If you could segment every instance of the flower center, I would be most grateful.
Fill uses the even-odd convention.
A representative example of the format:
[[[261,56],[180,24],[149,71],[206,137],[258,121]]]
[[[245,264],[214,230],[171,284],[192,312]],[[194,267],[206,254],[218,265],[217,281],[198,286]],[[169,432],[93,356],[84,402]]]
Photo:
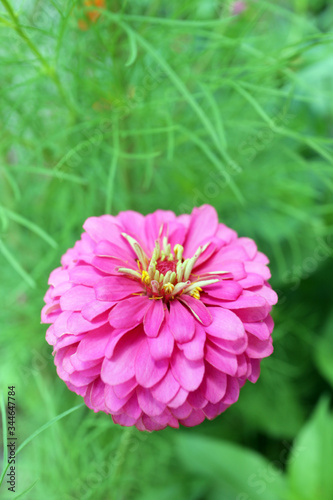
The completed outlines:
[[[169,261],[163,261],[160,259],[158,259],[156,263],[156,269],[161,273],[165,275],[168,271],[175,272],[176,270],[177,262],[173,261],[175,260]]]
[[[125,233],[122,233],[132,247],[137,256],[138,271],[131,269],[119,267],[118,271],[140,280],[145,289],[143,293],[154,299],[163,299],[167,301],[173,299],[177,296],[183,294],[187,294],[197,299],[200,299],[200,292],[203,291],[201,287],[218,282],[218,278],[214,277],[215,273],[207,273],[203,276],[199,277],[192,274],[192,270],[198,258],[205,250],[209,244],[202,247],[200,246],[193,257],[184,260],[183,255],[184,247],[178,244],[174,245],[173,252],[166,236],[161,241],[156,240],[154,250],[150,259],[148,257],[137,241]],[[190,278],[198,278],[193,281]]]

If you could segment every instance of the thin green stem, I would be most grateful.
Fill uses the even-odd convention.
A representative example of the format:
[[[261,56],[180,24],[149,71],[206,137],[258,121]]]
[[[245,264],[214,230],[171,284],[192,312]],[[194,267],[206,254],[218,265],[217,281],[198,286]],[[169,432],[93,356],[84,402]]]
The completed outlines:
[[[106,201],[105,206],[105,213],[111,213],[113,199],[114,185],[114,181],[118,162],[119,156],[119,136],[118,121],[116,118],[113,124],[113,146],[114,150],[112,154],[112,158],[107,181]]]
[[[119,487],[119,481],[121,477],[122,472],[126,456],[130,443],[134,427],[127,427],[123,431],[117,451],[114,460],[114,469],[111,478],[112,489],[115,491],[115,495]],[[115,496],[111,499],[118,500],[119,495]]]
[[[226,164],[236,171],[240,171],[240,167],[236,163],[229,155],[220,140],[211,122],[197,102],[190,93],[183,81],[178,76],[171,66],[164,59],[160,57],[157,51],[140,35],[115,15],[107,13],[126,33],[131,34],[142,48],[155,59],[157,63],[165,73],[176,88],[184,98],[200,120]],[[229,175],[228,180],[230,187],[241,204],[245,203],[244,198],[233,179]]]
[[[13,27],[19,35],[26,43],[42,64],[49,74],[52,72],[52,69],[39,51],[30,39],[22,29],[19,23],[18,18],[14,12],[11,6],[7,0],[1,0],[4,6],[10,17],[13,21],[15,26]]]
[[[15,29],[19,36],[23,39],[34,55],[35,55],[42,65],[46,74],[52,79],[58,89],[59,93],[63,99],[66,105],[75,117],[76,114],[76,110],[73,105],[68,98],[67,94],[56,71],[54,67],[49,65],[47,61],[37,48],[32,41],[24,31],[21,26],[18,18],[11,6],[7,0],[1,0],[8,14],[13,21],[14,24],[13,29]]]

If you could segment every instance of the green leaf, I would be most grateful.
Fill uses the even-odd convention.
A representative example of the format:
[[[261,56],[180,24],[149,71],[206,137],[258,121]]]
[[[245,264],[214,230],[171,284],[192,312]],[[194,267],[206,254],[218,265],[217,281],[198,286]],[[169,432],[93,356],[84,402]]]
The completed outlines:
[[[283,473],[271,463],[257,453],[235,444],[197,435],[181,433],[175,437],[175,449],[184,467],[195,475],[203,475],[209,479],[212,490],[212,498],[218,498],[217,491],[224,500],[279,500],[283,498],[286,491]]]
[[[333,453],[333,416],[329,411],[329,404],[326,398],[320,401],[311,419],[303,428],[295,440],[293,449],[289,458],[288,473],[292,500],[312,500],[316,499],[325,500],[332,500],[333,496],[333,482],[332,475]]]
[[[333,362],[332,364],[333,356],[333,312],[329,318],[327,322],[325,327],[323,336],[318,341],[316,345],[315,359],[319,370],[321,373],[333,387]]]
[[[299,430],[305,420],[296,385],[291,373],[289,364],[283,364],[281,360],[271,359],[269,364],[263,363],[261,376],[255,385],[248,383],[243,389],[239,400],[237,404],[237,410],[246,418],[246,422],[253,427],[252,428],[276,438],[283,438],[292,439]],[[261,413],[258,408],[265,408]]]

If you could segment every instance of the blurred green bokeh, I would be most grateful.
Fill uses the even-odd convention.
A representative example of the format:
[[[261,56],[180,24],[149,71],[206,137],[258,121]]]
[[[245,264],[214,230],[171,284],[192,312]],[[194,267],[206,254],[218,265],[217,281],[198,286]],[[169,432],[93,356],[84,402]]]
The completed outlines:
[[[84,220],[90,216],[132,209],[146,214],[160,208],[182,213],[206,202],[216,207],[221,222],[252,238],[271,260],[272,285],[279,293],[279,303],[274,309],[274,354],[263,362],[259,383],[243,387],[239,402],[219,417],[196,428],[127,435],[104,414],[95,414],[83,406],[51,425],[27,445],[17,459],[17,493],[8,492],[5,478],[1,493],[3,499],[22,498],[37,500],[107,500],[164,500],[333,500],[333,419],[330,407],[333,379],[332,257],[333,253],[333,36],[333,4],[330,0],[248,1],[241,15],[231,16],[234,1],[206,0],[109,1],[96,22],[89,21],[88,13],[97,10],[75,0],[0,0],[0,261],[2,306],[0,312],[0,370],[3,393],[7,396],[7,386],[16,385],[18,445],[51,419],[81,403],[81,398],[70,392],[55,372],[50,346],[45,341],[46,326],[39,323],[49,272],[59,265],[61,255],[80,237]],[[123,458],[118,456],[119,442],[128,446]]]

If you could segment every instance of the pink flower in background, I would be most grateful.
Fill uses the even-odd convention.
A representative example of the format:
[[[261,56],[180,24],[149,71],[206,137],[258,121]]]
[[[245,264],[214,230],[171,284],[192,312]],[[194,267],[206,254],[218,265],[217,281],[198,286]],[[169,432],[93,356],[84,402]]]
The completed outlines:
[[[238,15],[245,11],[247,8],[246,2],[242,1],[236,1],[232,3],[231,8],[231,14],[234,15]]]
[[[126,426],[134,425],[141,430],[158,430],[166,427],[195,426],[206,418],[213,419],[238,399],[240,389],[247,379],[254,383],[258,379],[261,359],[271,355],[273,322],[269,314],[278,297],[267,282],[270,277],[267,257],[258,251],[254,241],[248,238],[238,238],[236,232],[219,222],[215,209],[208,205],[194,209],[191,215],[176,216],[173,212],[160,210],[146,216],[132,211],[121,212],[118,216],[105,215],[87,219],[81,239],[62,258],[62,265],[51,273],[41,321],[53,324],[47,329],[46,339],[53,347],[58,374],[72,391],[82,396],[89,408],[111,414],[114,422]]]

